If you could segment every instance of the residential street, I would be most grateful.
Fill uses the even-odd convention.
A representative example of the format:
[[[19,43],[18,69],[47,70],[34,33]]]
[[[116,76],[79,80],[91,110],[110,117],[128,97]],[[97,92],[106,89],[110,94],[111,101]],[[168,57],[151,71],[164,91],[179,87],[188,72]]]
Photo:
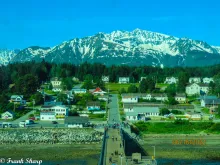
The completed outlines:
[[[113,95],[109,98],[111,98],[111,102],[107,105],[109,105],[109,111],[108,122],[109,124],[120,123],[120,117],[118,103],[118,99],[117,94],[111,94]]]
[[[119,164],[125,164],[125,156],[123,147],[123,143],[121,138],[119,129],[116,129],[110,128],[108,132],[107,144],[106,159],[106,164],[108,165],[112,165],[112,163]],[[112,94],[111,100],[112,100],[109,104],[109,118],[108,123],[111,125],[115,123],[120,123],[120,117],[118,103],[118,99],[117,94]]]

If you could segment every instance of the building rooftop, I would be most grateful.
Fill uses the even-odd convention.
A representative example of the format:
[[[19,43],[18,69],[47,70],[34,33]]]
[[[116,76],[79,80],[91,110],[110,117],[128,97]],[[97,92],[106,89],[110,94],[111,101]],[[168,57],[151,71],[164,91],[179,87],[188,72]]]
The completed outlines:
[[[159,113],[159,108],[157,107],[133,107],[133,112],[126,112],[126,115],[133,116],[135,116],[139,114],[140,113]]]
[[[92,102],[88,102],[87,105],[88,106],[100,106],[100,101],[96,101]]]
[[[85,124],[89,122],[89,118],[88,117],[74,116],[67,116],[69,117],[65,117],[65,122],[63,123],[68,124]]]
[[[51,106],[62,105],[64,103],[60,102],[44,102],[44,106]]]

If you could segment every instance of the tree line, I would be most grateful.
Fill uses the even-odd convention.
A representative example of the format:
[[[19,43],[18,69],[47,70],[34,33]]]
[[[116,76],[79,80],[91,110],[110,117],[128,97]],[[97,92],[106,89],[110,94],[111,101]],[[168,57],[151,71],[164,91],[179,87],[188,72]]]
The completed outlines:
[[[95,63],[91,64],[86,62],[79,65],[67,64],[60,64],[50,63],[43,61],[39,63],[33,61],[29,62],[21,63],[16,63],[10,64],[6,66],[0,66],[0,91],[4,91],[8,89],[9,84],[15,84],[15,93],[27,93],[33,94],[40,85],[45,82],[50,80],[53,77],[58,77],[63,79],[70,85],[68,77],[77,77],[81,81],[87,80],[92,78],[94,83],[100,83],[100,80],[103,75],[109,76],[111,82],[118,82],[118,78],[124,76],[130,77],[130,82],[135,83],[139,82],[141,77],[148,77],[147,81],[151,84],[158,83],[163,83],[166,77],[174,76],[179,78],[178,90],[183,91],[185,90],[185,87],[188,82],[189,77],[220,77],[220,65],[209,66],[203,67],[184,67],[164,68],[148,66],[132,66],[124,65],[116,66],[118,65],[106,66],[99,63]],[[145,91],[147,87],[142,83],[141,85],[143,90]],[[215,90],[217,84],[212,84],[212,89]],[[68,88],[70,88],[68,84]]]

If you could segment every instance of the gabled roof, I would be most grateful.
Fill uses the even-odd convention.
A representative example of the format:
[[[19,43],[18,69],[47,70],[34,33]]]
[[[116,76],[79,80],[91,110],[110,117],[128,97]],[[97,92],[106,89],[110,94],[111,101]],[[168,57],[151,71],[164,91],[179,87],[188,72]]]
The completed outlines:
[[[220,99],[204,99],[205,104],[212,104],[217,105],[215,104],[220,104]]]
[[[23,98],[23,95],[13,95],[12,94],[11,99],[17,99],[15,98],[19,97]]]
[[[200,96],[199,99],[218,99],[218,97],[213,95],[207,95],[209,96],[205,95],[204,96]]]
[[[101,89],[102,88],[97,87],[92,93],[107,93]]]
[[[126,109],[128,108],[139,107],[148,107],[152,104],[156,105],[155,104],[155,102],[141,102],[139,103],[124,103],[123,107]],[[164,105],[160,102],[158,102],[157,105],[161,105],[159,104]]]
[[[74,116],[67,116],[69,117],[65,117],[65,124],[85,124],[89,122],[89,118],[88,117]]]
[[[159,113],[159,108],[157,107],[133,107],[133,112],[126,112],[126,116],[136,116],[140,113]]]
[[[146,113],[144,112],[148,113],[150,112],[153,113],[159,113],[159,108],[157,107],[133,107],[133,111],[135,112]]]
[[[15,115],[15,113],[13,111],[9,110],[4,112],[1,114],[9,113],[13,115]]]
[[[189,87],[194,84],[195,84],[201,87],[209,87],[209,84],[201,83],[190,83],[186,86]]]
[[[41,105],[41,110],[42,108],[46,109],[49,108],[47,109],[52,108],[58,107],[64,108],[66,108],[64,109],[69,108],[64,105],[43,105],[42,107]]]
[[[64,103],[60,102],[44,102],[44,106],[51,106],[62,105]]]

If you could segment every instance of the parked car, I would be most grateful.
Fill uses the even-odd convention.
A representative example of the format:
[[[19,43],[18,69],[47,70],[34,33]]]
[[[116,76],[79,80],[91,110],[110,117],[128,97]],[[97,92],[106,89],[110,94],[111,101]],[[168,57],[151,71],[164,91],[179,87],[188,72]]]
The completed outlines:
[[[58,122],[56,121],[52,121],[52,124],[58,124]]]
[[[2,125],[3,128],[11,128],[12,126],[12,124],[7,122],[3,122]]]

